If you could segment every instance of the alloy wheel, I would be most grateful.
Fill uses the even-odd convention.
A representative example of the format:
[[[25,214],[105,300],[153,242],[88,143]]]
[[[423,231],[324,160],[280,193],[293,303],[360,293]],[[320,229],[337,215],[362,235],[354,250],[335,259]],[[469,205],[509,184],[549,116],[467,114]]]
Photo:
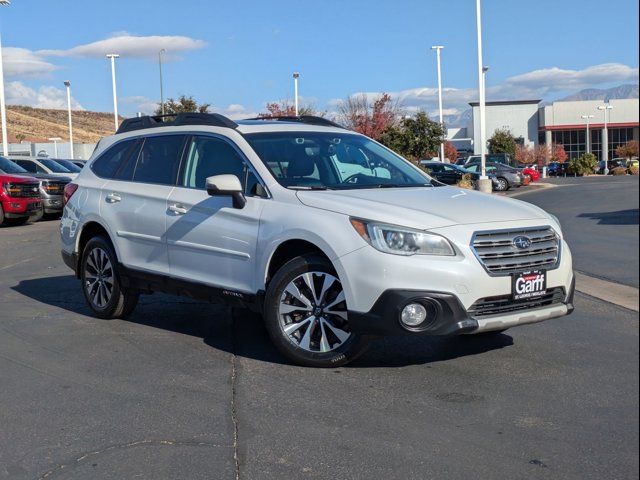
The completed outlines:
[[[101,248],[95,247],[89,253],[86,259],[84,270],[84,285],[87,296],[95,307],[102,309],[108,304],[112,297],[114,285],[114,273],[112,265],[107,252]]]
[[[350,339],[352,335],[347,320],[347,311],[344,293],[340,281],[335,276],[325,272],[315,271],[304,273],[293,279],[284,290],[281,296],[278,311],[278,315],[280,326],[288,340],[298,347],[313,353],[325,353],[337,349]]]

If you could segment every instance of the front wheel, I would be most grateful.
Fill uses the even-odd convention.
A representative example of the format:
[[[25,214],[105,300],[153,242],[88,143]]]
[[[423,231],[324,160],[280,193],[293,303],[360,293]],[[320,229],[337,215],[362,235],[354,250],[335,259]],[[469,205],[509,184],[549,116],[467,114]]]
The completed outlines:
[[[264,318],[267,331],[278,350],[288,358],[298,364],[313,367],[338,367],[351,361],[364,352],[368,344],[368,338],[358,335],[351,331],[348,320],[346,300],[341,283],[330,262],[319,255],[305,255],[293,259],[287,263],[275,274],[268,287],[266,296]]]
[[[83,292],[88,305],[96,316],[104,319],[125,318],[132,312],[137,304],[139,296],[137,292],[124,289],[121,284],[117,269],[117,257],[109,241],[100,235],[90,239],[83,251],[81,263],[81,276]]]
[[[500,191],[501,192],[506,191],[509,189],[509,185],[507,180],[503,177],[499,177],[498,179],[497,177],[496,191]]]

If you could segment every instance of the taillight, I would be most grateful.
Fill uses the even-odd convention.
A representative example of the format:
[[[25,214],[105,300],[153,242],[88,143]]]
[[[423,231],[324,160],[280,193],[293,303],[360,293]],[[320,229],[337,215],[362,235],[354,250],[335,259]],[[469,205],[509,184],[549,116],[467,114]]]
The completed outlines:
[[[66,205],[78,188],[78,185],[73,183],[68,183],[64,188],[63,201],[63,205]]]

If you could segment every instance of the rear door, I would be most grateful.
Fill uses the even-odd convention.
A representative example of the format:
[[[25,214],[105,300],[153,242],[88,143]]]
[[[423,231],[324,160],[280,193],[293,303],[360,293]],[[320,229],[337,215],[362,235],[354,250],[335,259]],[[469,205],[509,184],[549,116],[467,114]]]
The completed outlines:
[[[211,135],[192,136],[188,144],[179,183],[169,196],[167,216],[167,238],[171,276],[247,293],[255,293],[255,262],[260,216],[267,198],[262,184],[240,151],[229,139]],[[244,186],[247,202],[243,209],[233,208],[231,197],[209,196],[205,189],[206,177],[223,174],[236,175]]]
[[[167,199],[175,185],[186,139],[184,134],[166,134],[149,136],[139,142],[134,148],[127,163],[102,188],[101,215],[108,223],[117,238],[119,248],[120,260],[125,266],[139,270],[162,274],[169,274],[166,236]]]

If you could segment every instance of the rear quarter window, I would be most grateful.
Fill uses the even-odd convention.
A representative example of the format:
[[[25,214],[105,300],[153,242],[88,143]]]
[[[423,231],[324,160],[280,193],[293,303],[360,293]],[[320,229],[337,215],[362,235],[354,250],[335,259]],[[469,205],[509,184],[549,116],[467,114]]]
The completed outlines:
[[[134,152],[138,152],[142,140],[132,139],[119,142],[108,149],[102,154],[92,163],[91,168],[95,174],[102,178],[111,179],[116,178],[126,180],[131,180],[135,158]]]

